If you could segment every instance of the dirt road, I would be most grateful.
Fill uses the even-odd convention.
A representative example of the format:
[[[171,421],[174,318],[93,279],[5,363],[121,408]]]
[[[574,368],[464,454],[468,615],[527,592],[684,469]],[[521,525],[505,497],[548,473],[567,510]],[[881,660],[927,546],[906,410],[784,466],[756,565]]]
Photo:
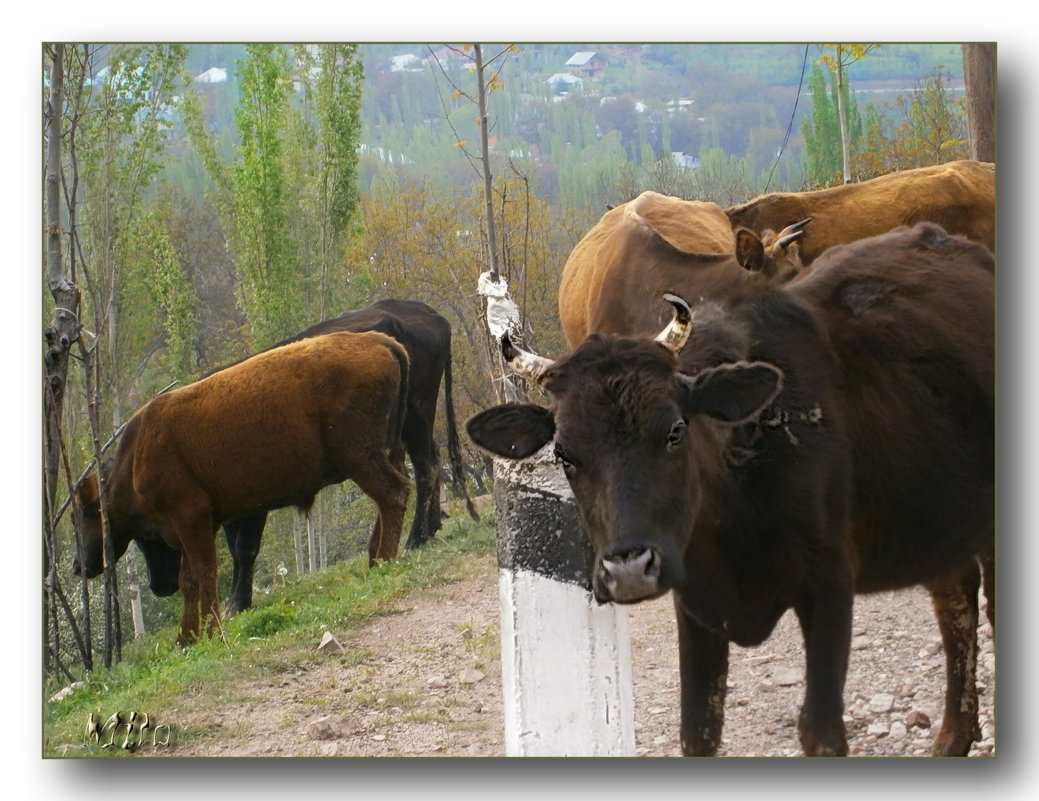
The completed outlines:
[[[499,646],[499,611],[496,567],[491,556],[482,559],[477,573],[464,581],[400,600],[396,613],[380,619],[342,644],[361,651],[360,658],[313,653],[293,670],[239,687],[222,703],[203,692],[167,713],[173,724],[208,728],[213,734],[200,747],[171,749],[169,756],[504,756],[504,745]],[[846,692],[846,717],[852,754],[863,756],[925,756],[940,722],[944,682],[944,659],[928,596],[920,589],[858,597],[855,609],[853,648]],[[786,615],[769,641],[755,649],[732,648],[722,756],[801,756],[795,725],[804,689],[801,638],[793,615]],[[630,608],[636,720],[636,756],[678,756],[678,666],[672,606],[668,598]],[[986,622],[980,632],[983,740],[972,749],[972,756],[994,755],[994,662],[992,632]]]

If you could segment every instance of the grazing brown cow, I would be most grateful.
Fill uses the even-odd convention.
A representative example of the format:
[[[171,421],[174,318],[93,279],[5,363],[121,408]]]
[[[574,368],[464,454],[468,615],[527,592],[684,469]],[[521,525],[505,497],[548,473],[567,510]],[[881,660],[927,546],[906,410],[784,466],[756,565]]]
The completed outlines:
[[[864,181],[802,193],[770,193],[725,210],[734,229],[742,226],[762,234],[766,229],[778,230],[798,220],[811,217],[814,222],[799,244],[803,263],[807,267],[829,247],[881,234],[899,226],[928,221],[938,224],[951,234],[961,234],[995,252],[995,169],[992,163],[964,160],[932,166],[895,172]]]
[[[510,404],[486,410],[467,422],[474,443],[503,458],[523,459],[553,441],[594,551],[591,591],[599,602],[635,603],[671,591],[675,600],[681,673],[681,742],[686,756],[715,755],[721,741],[730,642],[747,647],[763,643],[786,610],[795,610],[805,640],[806,690],[797,730],[806,755],[846,755],[848,746],[842,718],[854,595],[922,584],[931,594],[946,656],[946,701],[934,755],[966,755],[979,734],[976,674],[979,589],[984,578],[988,618],[994,625],[994,266],[986,248],[926,223],[830,250],[798,281],[689,306],[672,295],[673,323],[656,338],[595,334],[557,362],[502,344],[512,368],[549,390],[553,405]]]
[[[427,304],[412,300],[385,299],[359,310],[352,310],[311,326],[280,345],[335,331],[377,331],[392,337],[404,346],[408,353],[410,366],[407,391],[407,403],[402,432],[404,447],[412,462],[416,492],[415,513],[406,546],[414,549],[431,540],[441,527],[440,490],[441,486],[439,450],[434,437],[434,426],[441,386],[444,390],[445,426],[453,482],[464,498],[471,518],[480,519],[465,489],[465,477],[452,397],[451,328],[448,321]],[[224,529],[233,564],[232,581],[225,612],[231,615],[252,605],[253,572],[267,518],[266,510],[225,523]]]
[[[352,479],[378,505],[379,515],[369,545],[370,561],[396,557],[409,485],[403,470],[401,430],[406,405],[408,358],[403,346],[381,333],[340,333],[320,336],[267,351],[185,387],[150,400],[127,424],[108,481],[108,513],[114,556],[119,559],[133,539],[142,544],[146,557],[157,549],[180,553],[179,585],[185,601],[179,641],[193,641],[207,617],[211,632],[218,622],[215,532],[223,522],[258,512],[294,505],[306,512],[322,487]],[[74,573],[95,577],[103,568],[100,512],[96,481],[82,487],[78,499],[85,512],[84,565],[74,564]]]
[[[633,200],[609,210],[573,249],[563,269],[558,299],[561,323],[568,343],[574,347],[590,333],[654,333],[667,319],[667,306],[658,301],[664,292],[675,292],[693,299],[721,296],[736,287],[786,280],[800,272],[800,256],[791,242],[801,236],[806,220],[790,221],[779,234],[758,235],[748,229],[735,235],[723,210],[715,203],[684,200],[647,191]]]

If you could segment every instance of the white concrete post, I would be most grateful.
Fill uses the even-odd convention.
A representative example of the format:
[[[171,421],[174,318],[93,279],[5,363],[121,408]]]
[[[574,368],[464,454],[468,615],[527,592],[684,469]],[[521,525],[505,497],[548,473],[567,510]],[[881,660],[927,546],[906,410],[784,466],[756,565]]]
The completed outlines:
[[[592,553],[580,525],[579,516],[565,478],[547,448],[522,463],[495,462],[496,522],[501,613],[501,636],[506,756],[633,756],[635,750],[630,651],[627,608],[613,604],[598,605],[591,596],[590,572]]]
[[[635,747],[630,648],[627,608],[616,605],[597,605],[591,594],[592,550],[583,531],[572,492],[548,445],[533,457],[517,463],[495,460],[496,531],[500,594],[502,667],[506,756],[633,756]],[[487,325],[498,341],[507,332],[517,341],[519,310],[509,298],[505,280],[492,281],[488,272],[480,276],[478,292],[487,298]]]

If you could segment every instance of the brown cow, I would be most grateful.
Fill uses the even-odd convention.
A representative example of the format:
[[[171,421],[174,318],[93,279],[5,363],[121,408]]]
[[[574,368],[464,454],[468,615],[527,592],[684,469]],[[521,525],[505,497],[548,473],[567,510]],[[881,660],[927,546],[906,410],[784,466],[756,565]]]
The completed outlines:
[[[992,163],[965,160],[895,172],[864,181],[802,193],[770,193],[724,210],[734,228],[743,227],[761,233],[767,229],[777,230],[809,216],[815,221],[799,244],[803,263],[807,267],[829,247],[881,234],[899,226],[928,221],[941,225],[948,233],[963,235],[995,252],[995,169]]]
[[[797,248],[789,245],[808,221],[803,219],[778,234],[761,237],[747,229],[736,236],[723,210],[715,203],[684,200],[647,191],[633,200],[609,210],[573,249],[563,269],[558,298],[561,323],[568,343],[574,347],[590,333],[654,333],[667,321],[668,307],[659,300],[664,292],[676,292],[688,298],[718,297],[737,287],[785,280],[801,272]]]
[[[378,505],[379,515],[369,545],[370,561],[396,557],[409,486],[403,470],[401,431],[406,405],[408,358],[403,346],[384,334],[339,332],[316,337],[267,351],[176,391],[154,398],[129,420],[108,478],[108,515],[115,558],[122,556],[132,539],[142,544],[151,571],[157,550],[180,555],[179,586],[185,599],[179,642],[193,641],[206,617],[211,632],[218,622],[215,532],[222,523],[250,514],[293,505],[306,512],[322,487],[352,479]],[[81,488],[78,499],[85,512],[84,567],[74,563],[74,572],[96,577],[103,569],[100,511],[95,480]]]
[[[994,624],[994,271],[992,254],[982,246],[925,223],[828,251],[807,275],[792,283],[688,306],[674,295],[674,322],[656,338],[595,334],[557,362],[520,351],[504,339],[502,353],[515,370],[549,390],[553,405],[509,404],[484,411],[466,423],[472,441],[502,458],[524,459],[552,441],[594,549],[592,593],[599,602],[635,603],[671,591],[675,600],[681,675],[681,742],[688,756],[715,755],[721,741],[730,642],[749,647],[762,643],[787,609],[795,610],[805,641],[805,698],[797,728],[807,755],[846,755],[848,747],[842,716],[854,594],[923,584],[931,594],[946,656],[946,701],[934,754],[965,756],[979,735],[976,681],[978,594],[983,576],[989,621]]]

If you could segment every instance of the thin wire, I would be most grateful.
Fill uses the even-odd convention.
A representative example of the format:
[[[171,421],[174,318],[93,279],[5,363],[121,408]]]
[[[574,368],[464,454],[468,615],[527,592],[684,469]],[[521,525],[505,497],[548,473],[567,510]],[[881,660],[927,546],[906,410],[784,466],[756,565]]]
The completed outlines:
[[[772,181],[773,176],[779,161],[788,143],[791,133],[803,84],[808,54],[809,44],[806,44],[802,63],[801,75],[793,109],[786,133],[778,154],[774,163],[767,182],[764,191],[767,192]]]

